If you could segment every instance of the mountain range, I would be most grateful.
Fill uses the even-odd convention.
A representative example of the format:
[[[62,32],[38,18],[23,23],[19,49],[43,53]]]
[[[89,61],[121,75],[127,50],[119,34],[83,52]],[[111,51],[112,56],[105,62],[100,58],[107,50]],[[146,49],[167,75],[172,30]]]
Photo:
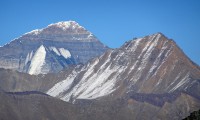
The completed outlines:
[[[186,117],[192,112],[200,109],[200,67],[189,59],[177,45],[173,40],[168,38],[161,33],[157,33],[128,41],[118,49],[111,49],[104,45],[91,33],[74,21],[69,21],[52,24],[43,29],[37,30],[27,33],[8,44],[0,48],[0,77],[1,101],[0,112],[1,119],[48,119],[91,120],[96,120],[100,119],[109,120],[150,120],[148,119],[159,120],[163,119],[170,120],[180,120]],[[26,115],[26,108],[22,105],[25,104],[29,108]]]

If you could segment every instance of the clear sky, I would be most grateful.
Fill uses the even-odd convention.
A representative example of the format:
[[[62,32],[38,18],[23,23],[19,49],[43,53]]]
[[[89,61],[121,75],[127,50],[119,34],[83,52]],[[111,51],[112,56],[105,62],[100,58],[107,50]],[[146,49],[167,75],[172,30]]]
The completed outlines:
[[[32,30],[45,27],[49,24],[61,21],[74,20],[97,36],[103,43],[112,48],[116,48],[121,46],[124,42],[133,38],[134,37],[140,37],[158,32],[162,32],[164,34],[168,37],[174,39],[176,42],[191,59],[200,66],[200,0],[0,0],[0,47],[7,43],[13,39],[22,35],[23,34]]]

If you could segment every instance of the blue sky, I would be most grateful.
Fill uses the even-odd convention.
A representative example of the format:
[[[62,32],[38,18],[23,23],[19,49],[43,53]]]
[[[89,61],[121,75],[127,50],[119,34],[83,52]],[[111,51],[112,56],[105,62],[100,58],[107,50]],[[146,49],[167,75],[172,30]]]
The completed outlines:
[[[48,24],[57,22],[62,21],[72,20],[76,21],[97,36],[103,43],[112,48],[116,48],[121,46],[124,42],[133,38],[134,37],[139,37],[151,34],[158,32],[162,32],[164,34],[168,37],[174,39],[176,42],[191,59],[200,66],[200,1],[198,0],[97,0],[28,0],[0,0],[0,45],[2,46],[10,41],[15,38],[21,36],[21,35],[34,29],[46,27]]]

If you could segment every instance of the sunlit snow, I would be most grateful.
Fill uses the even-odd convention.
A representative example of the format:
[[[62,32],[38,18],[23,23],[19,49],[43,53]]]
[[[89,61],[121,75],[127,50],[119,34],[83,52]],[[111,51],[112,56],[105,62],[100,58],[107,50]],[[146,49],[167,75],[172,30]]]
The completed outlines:
[[[45,48],[42,44],[37,50],[34,55],[31,61],[31,62],[28,72],[29,74],[34,75],[32,74],[36,75],[41,73],[41,69],[44,64],[45,64],[46,52]]]

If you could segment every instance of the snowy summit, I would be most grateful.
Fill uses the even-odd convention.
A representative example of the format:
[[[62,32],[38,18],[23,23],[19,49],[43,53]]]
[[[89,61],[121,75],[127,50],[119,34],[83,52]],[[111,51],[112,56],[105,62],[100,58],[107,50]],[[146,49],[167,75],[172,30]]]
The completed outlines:
[[[36,29],[29,32],[25,33],[25,35],[38,35],[42,33],[43,31],[47,30],[52,27],[58,28],[63,30],[64,31],[68,30],[69,29],[74,30],[81,29],[85,31],[87,31],[84,27],[80,26],[76,21],[69,20],[71,21],[63,21],[55,23],[53,23],[49,25],[45,28],[41,29]]]
[[[57,28],[60,28],[64,30],[67,30],[67,29],[72,28],[72,29],[76,29],[76,28],[84,28],[81,26],[77,22],[74,21],[61,21],[62,22],[54,23],[54,24],[50,24],[50,25],[48,25],[48,27],[54,26],[53,27],[57,27]],[[85,29],[85,28],[84,29]]]

